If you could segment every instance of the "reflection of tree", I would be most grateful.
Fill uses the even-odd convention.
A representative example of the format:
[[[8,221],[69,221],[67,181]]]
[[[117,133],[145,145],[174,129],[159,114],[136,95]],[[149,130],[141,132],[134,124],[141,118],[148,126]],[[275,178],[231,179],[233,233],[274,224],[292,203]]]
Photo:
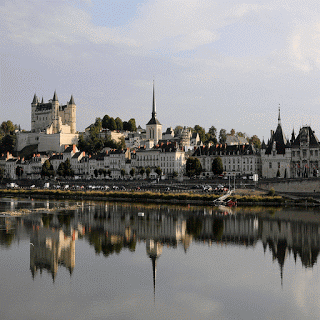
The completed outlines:
[[[134,239],[126,240],[123,236],[119,236],[113,235],[108,236],[103,229],[97,229],[89,231],[87,235],[89,242],[94,248],[97,254],[103,253],[106,258],[114,253],[119,254],[123,248],[128,248],[132,252],[134,252],[136,247],[136,240]]]
[[[53,218],[53,214],[47,214],[45,212],[42,216],[42,219],[41,217],[44,226],[47,228],[49,227],[51,222]]]
[[[220,241],[222,237],[224,229],[224,224],[222,219],[214,219],[213,222],[213,235],[214,239]]]
[[[0,230],[0,245],[4,245],[8,247],[10,246],[15,236],[14,231],[14,230],[10,229],[12,230]]]
[[[187,219],[186,228],[187,232],[189,235],[193,235],[194,238],[196,238],[200,236],[202,229],[202,222],[201,218],[197,217],[191,217]]]
[[[58,216],[57,217],[59,222],[61,226],[64,225],[68,227],[69,226],[70,226],[71,217],[72,218],[74,217],[74,213],[72,212],[69,213],[65,214],[58,214]]]

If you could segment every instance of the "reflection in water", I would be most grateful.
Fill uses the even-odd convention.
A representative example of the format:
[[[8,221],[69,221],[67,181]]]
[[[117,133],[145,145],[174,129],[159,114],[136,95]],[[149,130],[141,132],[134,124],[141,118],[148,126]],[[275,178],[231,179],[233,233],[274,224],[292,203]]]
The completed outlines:
[[[0,217],[0,245],[9,247],[14,240],[29,236],[30,242],[30,268],[33,279],[39,271],[47,270],[52,276],[53,282],[56,277],[59,265],[68,269],[71,275],[75,265],[75,241],[80,237],[86,239],[94,249],[96,253],[107,257],[113,254],[119,254],[124,248],[134,253],[137,242],[145,242],[147,254],[152,262],[154,294],[156,279],[156,263],[163,250],[164,245],[175,248],[180,247],[186,252],[193,241],[206,243],[210,246],[215,242],[220,244],[253,247],[261,240],[264,250],[270,250],[272,258],[278,262],[280,270],[281,284],[283,280],[283,270],[287,255],[293,254],[295,262],[300,258],[302,265],[306,268],[312,268],[317,262],[320,245],[320,220],[282,219],[272,214],[265,213],[264,215],[251,213],[225,214],[213,208],[162,206],[158,205],[148,206],[140,206],[127,204],[92,202],[80,202],[76,203],[39,201],[22,202],[11,200],[0,202],[1,211],[12,211],[18,208],[29,209],[36,208],[41,211],[20,218],[6,217]],[[143,216],[137,213],[144,212]]]

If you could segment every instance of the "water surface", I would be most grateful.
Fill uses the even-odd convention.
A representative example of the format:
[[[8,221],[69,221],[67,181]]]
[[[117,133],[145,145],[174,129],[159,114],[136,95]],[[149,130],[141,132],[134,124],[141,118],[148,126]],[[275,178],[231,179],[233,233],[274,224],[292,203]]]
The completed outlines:
[[[193,207],[154,205],[143,206],[118,203],[26,200],[20,199],[1,199],[0,212],[13,214],[24,213],[21,217],[1,215],[0,220],[0,258],[1,319],[319,319],[319,305],[320,291],[318,258],[320,245],[320,212],[310,209],[270,209],[266,208],[227,210],[208,207]]]

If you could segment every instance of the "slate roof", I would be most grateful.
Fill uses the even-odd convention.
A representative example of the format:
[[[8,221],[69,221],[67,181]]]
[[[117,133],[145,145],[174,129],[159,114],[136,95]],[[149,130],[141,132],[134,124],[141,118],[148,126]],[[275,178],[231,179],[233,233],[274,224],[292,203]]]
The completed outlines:
[[[277,155],[278,154],[285,154],[285,149],[289,147],[290,147],[290,143],[287,140],[282,129],[280,115],[280,110],[279,108],[278,125],[276,130],[273,134],[268,142],[265,154],[271,154],[272,152],[274,143],[275,143],[275,147]]]
[[[194,151],[193,156],[210,155],[239,155],[246,155],[259,154],[259,151],[251,144],[236,145],[216,144],[218,145],[213,145],[209,147],[207,146],[203,146],[199,147]]]
[[[320,146],[318,138],[316,137],[314,132],[311,128],[310,126],[305,126],[300,129],[298,136],[297,136],[292,144],[293,147],[300,147],[300,143],[303,142],[309,142],[309,147],[318,147]]]

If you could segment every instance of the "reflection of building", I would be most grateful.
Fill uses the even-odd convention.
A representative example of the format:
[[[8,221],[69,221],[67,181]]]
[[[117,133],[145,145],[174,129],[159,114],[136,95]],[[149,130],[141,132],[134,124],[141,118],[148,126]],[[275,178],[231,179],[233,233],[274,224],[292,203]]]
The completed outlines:
[[[67,236],[62,230],[43,228],[36,228],[31,236],[30,251],[30,268],[33,277],[33,279],[39,269],[42,274],[42,270],[45,269],[52,275],[53,281],[55,279],[59,264],[65,266],[69,271],[71,275],[75,265],[75,240],[77,239],[78,235],[77,231],[73,230],[72,236]]]

